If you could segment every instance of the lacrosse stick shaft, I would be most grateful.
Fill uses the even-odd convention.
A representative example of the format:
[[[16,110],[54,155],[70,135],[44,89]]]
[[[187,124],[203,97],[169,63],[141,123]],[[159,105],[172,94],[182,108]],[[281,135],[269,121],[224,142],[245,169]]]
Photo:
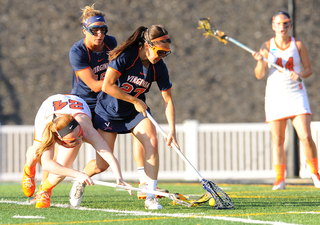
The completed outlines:
[[[130,186],[118,185],[114,183],[104,182],[105,181],[91,180],[95,183],[94,184],[105,186],[119,188],[129,190],[139,191],[141,192],[153,194],[161,196],[168,197],[170,198],[170,194],[168,193],[167,193],[156,191],[145,189],[138,188]]]
[[[146,193],[154,194],[160,196],[168,197],[169,198],[178,204],[190,207],[192,206],[192,204],[186,201],[181,200],[176,198],[174,194],[167,193],[163,192],[156,191],[145,189],[138,188],[130,186],[118,185],[114,183],[105,182],[96,180],[93,180],[94,184],[111,187],[120,188],[122,189],[138,191]]]
[[[240,47],[245,50],[251,53],[252,55],[255,51],[251,49],[245,45],[234,39],[228,36],[225,36],[224,38],[229,41]],[[280,71],[289,75],[290,75],[290,72],[284,68],[270,61],[264,57],[263,56],[263,60],[267,62],[274,67]],[[300,82],[302,81],[301,78],[298,78],[299,83]]]
[[[199,180],[201,181],[203,178],[197,170],[191,163],[184,155],[178,147],[173,143],[171,143],[172,148],[174,149],[183,160],[193,168],[196,173]],[[165,138],[167,138],[168,137],[166,133],[164,131],[151,115],[148,111],[146,111],[147,115],[147,116],[150,120]]]

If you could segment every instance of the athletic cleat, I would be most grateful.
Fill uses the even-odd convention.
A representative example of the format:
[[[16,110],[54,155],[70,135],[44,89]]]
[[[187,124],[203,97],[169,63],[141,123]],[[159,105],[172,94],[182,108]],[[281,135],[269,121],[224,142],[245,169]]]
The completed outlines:
[[[37,200],[37,194],[35,194],[30,200],[30,204],[33,205],[35,205]]]
[[[83,196],[84,190],[86,186],[86,184],[83,184],[77,181],[75,181],[70,192],[69,197],[70,204],[74,207],[79,207],[81,203]]]
[[[30,200],[30,204],[33,205],[35,205],[37,201],[37,199],[38,193],[36,193]],[[52,191],[51,189],[49,193],[48,191],[50,197],[51,197],[51,193]]]
[[[312,172],[311,177],[314,183],[314,185],[316,188],[320,188],[320,178],[319,173],[315,174],[314,175]]]
[[[30,176],[32,177],[28,176],[24,171],[22,182],[22,188],[24,193],[26,197],[30,197],[34,194],[35,190],[35,176]]]
[[[154,210],[162,209],[163,207],[158,203],[158,199],[154,197],[153,198],[149,198],[145,200],[145,209]]]
[[[40,189],[38,193],[37,192],[36,204],[35,208],[46,208],[50,207],[50,197],[51,197],[49,192],[45,191]]]
[[[274,185],[272,189],[273,190],[281,190],[285,189],[285,181],[284,180],[280,181],[281,180],[276,180],[273,185]]]
[[[139,191],[137,193],[137,198],[140,199],[146,199],[147,194],[143,192]],[[165,193],[169,193],[169,191],[165,189],[162,189],[158,187],[156,187],[156,191],[157,191]],[[141,189],[145,189],[147,188],[147,184],[145,183],[140,184],[139,182],[139,188]],[[164,196],[158,195],[154,196],[157,198],[164,198]]]

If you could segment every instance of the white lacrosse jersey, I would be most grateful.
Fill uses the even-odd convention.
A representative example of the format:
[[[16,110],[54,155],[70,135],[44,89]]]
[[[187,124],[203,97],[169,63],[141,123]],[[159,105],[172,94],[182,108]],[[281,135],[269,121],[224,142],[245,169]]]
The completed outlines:
[[[41,142],[42,138],[42,135],[47,123],[53,119],[53,114],[59,115],[60,114],[70,114],[74,116],[74,117],[78,114],[85,114],[91,118],[91,112],[89,107],[85,101],[81,98],[74,95],[69,95],[57,94],[49,97],[43,102],[38,111],[35,120],[34,140]]]
[[[266,120],[267,122],[276,120],[289,118],[303,114],[312,114],[310,109],[306,89],[303,80],[300,82],[292,80],[289,75],[278,70],[269,63],[268,68],[268,76],[265,95],[265,106]],[[290,37],[290,45],[285,49],[281,49],[275,41],[275,38],[270,39],[270,47],[268,56],[268,60],[291,71],[295,71],[297,73],[301,73],[301,61],[295,38]]]

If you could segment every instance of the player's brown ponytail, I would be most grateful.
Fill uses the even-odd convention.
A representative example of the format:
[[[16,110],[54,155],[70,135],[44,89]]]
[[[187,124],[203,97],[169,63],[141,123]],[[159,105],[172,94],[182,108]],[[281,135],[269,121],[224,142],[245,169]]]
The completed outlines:
[[[154,39],[165,35],[169,33],[164,29],[163,25],[153,25],[149,28],[142,26],[139,27],[125,42],[118,46],[116,48],[109,52],[109,61],[111,61],[117,58],[124,50],[130,46],[135,45],[141,45],[147,40],[146,31],[148,28],[149,39]],[[171,39],[167,39],[160,42],[166,42],[171,43]]]

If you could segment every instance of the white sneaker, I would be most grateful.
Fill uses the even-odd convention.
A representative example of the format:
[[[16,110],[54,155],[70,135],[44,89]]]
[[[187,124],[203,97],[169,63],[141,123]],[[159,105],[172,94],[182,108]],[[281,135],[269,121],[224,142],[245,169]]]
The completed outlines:
[[[272,190],[282,190],[286,188],[285,181],[284,180],[280,182],[278,181],[274,182]]]
[[[84,190],[86,186],[86,184],[83,184],[77,181],[76,180],[73,184],[72,188],[69,195],[69,200],[71,205],[75,207],[79,207],[81,203],[83,196]]]
[[[145,208],[151,210],[156,210],[164,208],[158,203],[158,202],[157,198],[153,197],[151,198],[147,198],[145,201]]]
[[[320,178],[319,173],[315,174],[314,175],[312,172],[311,177],[314,183],[314,185],[316,188],[320,188]]]

